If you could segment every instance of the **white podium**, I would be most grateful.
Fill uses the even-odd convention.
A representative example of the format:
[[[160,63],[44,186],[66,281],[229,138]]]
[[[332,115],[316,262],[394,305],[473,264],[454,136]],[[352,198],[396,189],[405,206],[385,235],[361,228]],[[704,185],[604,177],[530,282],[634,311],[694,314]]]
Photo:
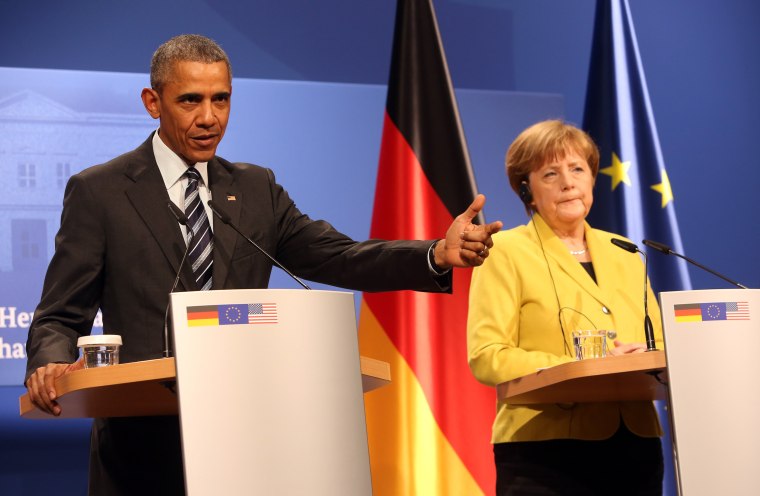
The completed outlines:
[[[680,493],[687,496],[710,495],[754,495],[760,492],[760,360],[760,290],[729,289],[719,290],[667,292],[660,293],[669,383],[675,457]]]
[[[343,495],[361,496],[372,494],[354,303],[352,293],[297,290],[225,290],[198,292],[174,293],[171,297],[179,405],[187,494],[191,496],[212,494]]]

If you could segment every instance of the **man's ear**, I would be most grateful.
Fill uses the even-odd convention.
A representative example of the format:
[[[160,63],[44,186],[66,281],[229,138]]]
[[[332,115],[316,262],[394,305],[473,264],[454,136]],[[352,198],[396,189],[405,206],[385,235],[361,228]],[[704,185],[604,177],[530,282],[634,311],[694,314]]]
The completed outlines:
[[[141,93],[141,98],[146,109],[152,118],[156,119],[160,117],[160,97],[157,91],[153,89],[149,88],[144,88]]]

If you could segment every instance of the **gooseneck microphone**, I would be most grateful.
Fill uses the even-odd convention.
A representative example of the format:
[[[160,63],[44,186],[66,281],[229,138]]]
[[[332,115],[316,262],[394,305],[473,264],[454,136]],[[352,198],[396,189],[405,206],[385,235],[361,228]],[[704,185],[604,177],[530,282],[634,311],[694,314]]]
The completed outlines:
[[[643,243],[647,246],[667,255],[674,255],[708,272],[741,289],[748,289],[746,286],[731,279],[679,253],[675,252],[667,245],[655,241],[644,239]]]
[[[612,238],[611,243],[623,249],[632,253],[635,253],[640,251],[637,246],[633,243],[620,239],[616,238]]]
[[[647,351],[657,351],[656,347],[653,326],[651,319],[648,312],[648,288],[647,284],[648,276],[648,258],[645,252],[641,251],[635,244],[618,238],[612,238],[611,243],[620,248],[632,253],[640,253],[644,256],[645,262],[644,293],[644,299],[643,297],[645,315],[644,322],[644,329]]]
[[[247,236],[233,223],[231,218],[227,213],[220,209],[218,205],[213,200],[209,200],[207,203],[215,215],[225,224],[229,226],[241,236],[250,244],[254,246],[258,251],[264,255],[275,265],[282,270],[305,289],[310,290],[312,289],[292,273],[266,251],[255,242]]]
[[[170,296],[175,290],[179,281],[181,272],[186,261],[189,252],[194,243],[194,232],[192,228],[187,226],[188,219],[184,212],[171,201],[168,201],[167,206],[177,220],[177,222],[186,227],[191,238],[189,244],[188,242],[179,266],[177,272],[175,279],[169,293]],[[163,354],[166,359],[172,355],[169,343],[168,320],[168,313],[170,305],[170,301],[167,305],[165,312],[164,329],[164,349]]]

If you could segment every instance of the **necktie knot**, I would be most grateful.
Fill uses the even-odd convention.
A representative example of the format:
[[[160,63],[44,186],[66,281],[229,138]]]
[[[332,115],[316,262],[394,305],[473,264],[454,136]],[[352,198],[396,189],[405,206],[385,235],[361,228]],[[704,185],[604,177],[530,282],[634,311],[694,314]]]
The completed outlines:
[[[199,181],[201,177],[201,176],[197,169],[193,166],[189,166],[191,167],[188,167],[184,174],[189,180],[194,181],[192,180]]]

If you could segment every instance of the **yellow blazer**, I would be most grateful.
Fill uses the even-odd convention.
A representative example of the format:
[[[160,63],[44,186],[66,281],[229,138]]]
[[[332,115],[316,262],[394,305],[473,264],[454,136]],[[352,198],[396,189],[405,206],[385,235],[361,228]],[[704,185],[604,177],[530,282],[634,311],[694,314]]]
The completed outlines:
[[[610,239],[619,236],[585,226],[585,236],[597,279],[596,283],[538,214],[529,224],[496,234],[489,258],[483,266],[474,269],[470,291],[467,340],[469,367],[480,382],[491,386],[533,373],[538,369],[574,360],[571,334],[573,330],[592,329],[616,330],[618,340],[626,343],[645,342],[643,300],[644,266],[638,255],[627,252],[611,244]],[[621,418],[632,432],[645,437],[660,436],[662,431],[652,402],[587,403],[515,406],[499,401],[492,436],[493,443],[571,438],[593,440],[608,438],[616,432]],[[649,308],[658,349],[663,347],[660,310],[649,286]],[[559,323],[561,316],[565,334]],[[615,346],[608,338],[608,347]]]

